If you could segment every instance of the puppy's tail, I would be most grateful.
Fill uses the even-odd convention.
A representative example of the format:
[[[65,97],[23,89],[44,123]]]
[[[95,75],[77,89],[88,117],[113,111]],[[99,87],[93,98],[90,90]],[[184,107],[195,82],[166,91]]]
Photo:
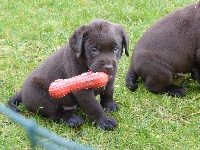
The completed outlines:
[[[17,112],[20,112],[20,108],[19,110],[18,106],[22,101],[21,91],[17,93],[8,101],[8,107],[9,107],[13,110]]]
[[[129,90],[133,92],[138,88],[138,83],[137,85],[136,81],[138,77],[138,75],[133,71],[131,67],[130,67],[128,72],[127,72],[125,81],[126,85],[126,86]]]

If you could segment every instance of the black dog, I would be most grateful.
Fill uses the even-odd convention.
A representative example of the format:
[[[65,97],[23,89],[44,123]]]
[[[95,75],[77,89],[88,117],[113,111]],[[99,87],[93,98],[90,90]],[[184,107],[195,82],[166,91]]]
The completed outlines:
[[[173,80],[173,75],[177,73],[192,73],[193,79],[197,79],[200,84],[200,75],[199,77],[200,69],[200,2],[193,4],[177,10],[174,12],[159,20],[147,30],[139,40],[135,46],[131,64],[129,68],[128,72],[126,76],[126,85],[131,91],[135,91],[138,86],[136,82],[138,77],[145,81],[145,87],[150,91],[156,93],[166,93],[172,96],[182,96],[187,91],[184,87],[172,84]]]
[[[8,103],[9,107],[16,111],[20,111],[17,106],[21,101],[29,111],[43,115],[57,121],[61,120],[70,126],[76,127],[82,124],[83,120],[80,116],[73,114],[68,110],[64,109],[67,107],[72,107],[78,104],[85,112],[91,121],[94,121],[96,125],[105,130],[114,129],[117,125],[116,120],[107,116],[104,112],[103,108],[110,112],[114,111],[118,109],[118,104],[113,100],[114,84],[116,73],[118,69],[118,62],[124,47],[126,55],[128,56],[128,48],[129,44],[127,35],[122,26],[108,21],[97,19],[86,25],[80,26],[72,35],[69,40],[69,43],[61,48],[48,58],[27,77],[20,92],[13,96]],[[50,96],[48,90],[50,83],[57,79],[64,79],[72,77],[88,71],[89,70],[95,72],[105,72],[110,76],[109,80],[105,87],[94,89],[89,89],[73,92],[59,99],[55,99]],[[95,96],[100,94],[100,104],[97,100]]]

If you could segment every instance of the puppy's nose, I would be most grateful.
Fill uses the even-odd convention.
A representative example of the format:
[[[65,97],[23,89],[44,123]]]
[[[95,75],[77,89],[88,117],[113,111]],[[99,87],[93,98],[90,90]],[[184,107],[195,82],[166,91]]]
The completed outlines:
[[[103,69],[105,70],[103,71],[109,72],[113,70],[113,65],[104,65]]]

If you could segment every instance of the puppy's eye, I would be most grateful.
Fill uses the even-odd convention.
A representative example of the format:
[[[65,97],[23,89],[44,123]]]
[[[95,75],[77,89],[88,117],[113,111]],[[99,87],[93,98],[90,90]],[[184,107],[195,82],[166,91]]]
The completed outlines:
[[[95,47],[94,47],[90,50],[94,53],[98,53],[100,51]]]
[[[118,51],[119,50],[119,46],[115,46],[114,49],[114,51]]]

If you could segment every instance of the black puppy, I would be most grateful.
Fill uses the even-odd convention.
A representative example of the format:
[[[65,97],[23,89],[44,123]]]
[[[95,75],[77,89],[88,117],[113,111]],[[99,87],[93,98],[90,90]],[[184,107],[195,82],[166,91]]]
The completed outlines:
[[[116,120],[107,116],[104,112],[103,108],[110,112],[114,111],[118,108],[118,104],[113,100],[114,84],[116,73],[118,69],[118,62],[124,47],[126,55],[128,56],[128,48],[129,44],[127,35],[122,26],[111,22],[99,19],[95,19],[91,23],[79,27],[72,35],[69,40],[69,43],[61,48],[48,58],[27,77],[20,92],[13,96],[8,103],[9,107],[16,111],[20,111],[17,106],[21,101],[29,111],[43,115],[57,121],[61,120],[70,126],[77,127],[83,123],[83,119],[79,116],[73,114],[68,110],[64,108],[74,107],[72,106],[78,105],[83,109],[91,121],[95,121],[96,125],[105,130],[114,129],[117,125]],[[50,83],[57,79],[64,79],[72,77],[88,71],[89,70],[95,72],[105,72],[110,76],[109,80],[105,87],[94,89],[89,89],[73,92],[59,99],[55,99],[50,96],[48,90]],[[97,100],[95,96],[100,94],[100,104]]]
[[[128,72],[126,76],[126,85],[131,91],[135,91],[138,86],[136,82],[138,77],[145,81],[145,87],[150,91],[156,93],[166,93],[172,96],[182,96],[187,91],[184,87],[172,84],[173,80],[173,75],[176,73],[192,73],[193,79],[197,79],[200,84],[200,79],[199,75],[200,71],[200,2],[195,3],[177,10],[174,12],[159,20],[147,30],[139,40],[135,46],[131,64],[129,68]]]

